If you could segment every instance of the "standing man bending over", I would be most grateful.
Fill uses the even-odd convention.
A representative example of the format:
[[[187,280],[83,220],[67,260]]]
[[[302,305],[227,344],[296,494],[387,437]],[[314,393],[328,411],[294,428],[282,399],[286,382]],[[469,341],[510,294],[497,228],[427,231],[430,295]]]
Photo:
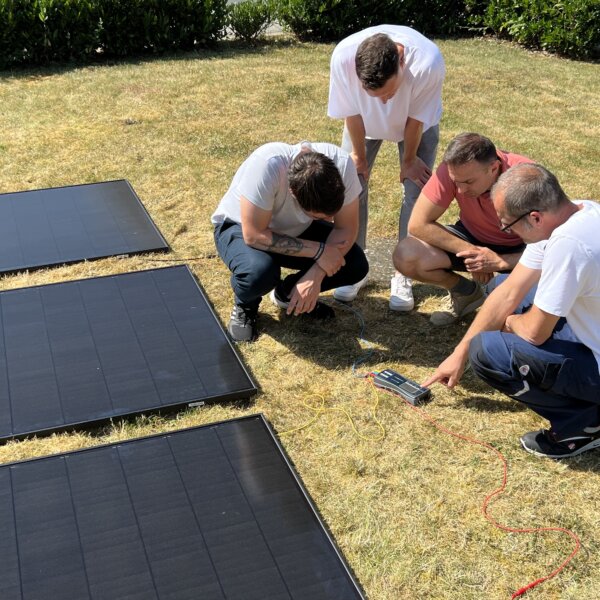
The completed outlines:
[[[453,352],[424,384],[428,386],[437,381],[451,387],[458,383],[468,358],[475,373],[491,386],[520,401],[551,423],[549,428],[525,434],[520,440],[525,450],[539,456],[558,458],[573,456],[600,446],[600,235],[600,204],[590,201],[570,202],[552,173],[538,165],[525,164],[514,167],[501,176],[492,193],[495,209],[504,227],[515,231],[528,243],[518,265],[489,296],[463,339]],[[537,284],[537,291],[528,293]]]
[[[475,133],[462,133],[451,141],[438,168],[424,188],[418,199],[409,223],[410,236],[399,243],[394,253],[394,265],[398,271],[421,282],[437,285],[449,291],[448,308],[431,314],[431,323],[440,326],[448,325],[475,310],[483,303],[484,297],[480,285],[488,282],[495,272],[508,272],[515,266],[524,248],[523,240],[508,228],[501,228],[490,197],[490,189],[501,174],[514,164],[532,161],[522,156],[498,150],[488,138]],[[438,222],[455,198],[459,206],[459,221],[454,225],[443,226]],[[473,280],[461,276],[455,271],[470,272]]]
[[[231,271],[231,284],[236,298],[228,329],[234,341],[252,341],[256,336],[256,321],[262,296],[272,290],[271,300],[290,314],[326,319],[334,316],[333,309],[317,301],[321,291],[352,284],[367,276],[368,264],[363,252],[355,243],[358,227],[358,197],[361,187],[353,161],[347,153],[330,144],[304,142],[293,146],[282,143],[269,143],[255,150],[237,171],[231,185],[211,219],[215,227],[215,242],[219,255]],[[281,280],[281,267],[298,271]]]
[[[393,25],[381,25],[358,32],[341,41],[334,50],[331,63],[328,115],[334,118],[343,118],[345,123],[342,145],[351,155],[364,182],[360,200],[360,226],[357,243],[365,249],[368,214],[368,179],[383,139],[397,143],[400,161],[399,181],[405,187],[399,226],[399,239],[406,237],[408,223],[413,206],[421,189],[430,177],[436,154],[439,137],[439,123],[442,112],[441,92],[445,74],[445,66],[440,51],[435,44],[411,28]],[[404,311],[413,309],[412,281],[397,273],[391,283],[390,309]],[[354,286],[336,290],[334,295],[338,300],[352,301],[365,281]]]

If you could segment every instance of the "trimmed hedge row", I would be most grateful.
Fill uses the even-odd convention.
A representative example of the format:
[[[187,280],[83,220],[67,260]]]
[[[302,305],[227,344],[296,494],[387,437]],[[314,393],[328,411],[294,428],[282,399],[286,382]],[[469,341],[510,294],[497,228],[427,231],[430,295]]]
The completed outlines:
[[[188,49],[215,41],[223,37],[227,0],[0,0],[0,68],[18,64],[42,64],[50,61],[85,60],[101,55],[122,57],[135,54],[158,53],[174,49]]]
[[[515,41],[526,46],[579,58],[590,58],[600,56],[600,0],[502,0],[466,0],[467,7],[473,9],[474,16],[470,19],[473,25],[482,25],[495,34]]]
[[[384,23],[396,23],[410,26],[427,35],[444,34],[456,34],[464,32],[467,21],[464,0],[276,0],[278,19],[301,40],[328,41],[337,41],[352,33],[368,27]]]
[[[337,41],[354,32],[379,23],[402,23],[429,35],[471,35],[485,30],[525,45],[575,57],[586,58],[600,56],[600,0],[245,0],[239,5],[227,5],[227,0],[0,0],[0,69],[19,64],[43,64],[51,61],[86,60],[100,56],[121,57],[179,49],[187,50],[214,42],[223,37],[228,29],[237,37],[249,41],[259,36],[275,17],[301,40]]]

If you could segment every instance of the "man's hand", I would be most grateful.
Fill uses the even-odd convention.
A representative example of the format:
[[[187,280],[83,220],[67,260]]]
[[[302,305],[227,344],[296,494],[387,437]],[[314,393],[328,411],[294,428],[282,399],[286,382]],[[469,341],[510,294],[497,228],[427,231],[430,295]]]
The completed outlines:
[[[287,314],[297,316],[303,313],[311,312],[315,308],[320,292],[320,284],[315,281],[307,272],[297,283],[292,290],[287,310]]]
[[[499,255],[486,247],[474,246],[470,249],[456,253],[456,256],[464,259],[465,265],[468,271],[472,273],[492,273],[499,271],[510,269],[510,265]]]
[[[409,179],[421,189],[428,181],[432,174],[431,170],[417,155],[411,161],[402,161],[400,172],[400,182],[403,183],[405,179]]]
[[[434,383],[439,382],[451,389],[459,382],[464,372],[467,357],[467,353],[458,348],[440,364],[432,376],[420,384],[425,387],[429,387]]]
[[[345,242],[341,241],[334,244],[325,244],[325,248],[320,258],[316,261],[319,267],[330,277],[334,275],[341,267],[345,265],[345,259],[341,249],[345,247]]]
[[[351,152],[350,155],[356,167],[358,175],[362,176],[367,183],[369,176],[368,163],[365,156],[358,156],[355,152]]]

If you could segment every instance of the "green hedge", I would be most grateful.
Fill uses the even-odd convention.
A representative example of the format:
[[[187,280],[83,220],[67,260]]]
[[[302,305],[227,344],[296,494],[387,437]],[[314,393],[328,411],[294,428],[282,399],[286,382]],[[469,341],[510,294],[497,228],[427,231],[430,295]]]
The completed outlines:
[[[475,12],[470,21],[476,25],[482,25],[495,34],[515,41],[526,46],[558,53],[571,57],[591,58],[600,56],[600,0],[490,0],[484,3],[480,0],[466,0],[467,7]]]
[[[227,26],[228,30],[235,38],[244,40],[246,42],[252,43],[263,35],[274,20],[274,5],[272,0],[241,0],[240,2],[228,5],[227,14]]]
[[[218,40],[224,35],[226,12],[226,0],[0,0],[0,68],[20,64],[42,64],[51,61],[84,60],[100,56],[117,57],[146,53],[160,53],[168,50],[189,49]]]
[[[352,33],[371,26],[386,23],[394,23],[410,26],[427,35],[453,34],[466,33],[467,19],[464,0],[276,0],[278,20],[302,40],[337,41]]]

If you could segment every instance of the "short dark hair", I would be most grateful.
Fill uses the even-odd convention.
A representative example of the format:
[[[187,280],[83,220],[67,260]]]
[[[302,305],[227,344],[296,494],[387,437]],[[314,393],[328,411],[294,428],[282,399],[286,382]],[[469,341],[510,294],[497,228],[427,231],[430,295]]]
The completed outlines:
[[[387,82],[392,77],[398,73],[399,63],[398,47],[392,39],[387,35],[382,33],[378,33],[364,40],[358,47],[355,58],[355,64],[357,76],[363,85],[365,89],[374,90],[382,88]]]
[[[338,212],[343,206],[345,194],[345,187],[340,172],[332,159],[321,153],[312,151],[302,151],[294,158],[288,170],[288,181],[290,189],[303,210],[311,212],[317,212],[332,216]]]
[[[527,163],[520,163],[512,167],[502,174],[492,189],[492,198],[499,193],[503,193],[504,205],[507,214],[513,216],[518,216],[534,210],[554,212],[569,200],[559,183],[555,175],[539,164]]]
[[[460,166],[474,160],[482,164],[486,165],[498,159],[496,147],[490,139],[480,134],[469,132],[465,132],[458,135],[452,139],[447,148],[442,159],[447,165],[456,166]]]

